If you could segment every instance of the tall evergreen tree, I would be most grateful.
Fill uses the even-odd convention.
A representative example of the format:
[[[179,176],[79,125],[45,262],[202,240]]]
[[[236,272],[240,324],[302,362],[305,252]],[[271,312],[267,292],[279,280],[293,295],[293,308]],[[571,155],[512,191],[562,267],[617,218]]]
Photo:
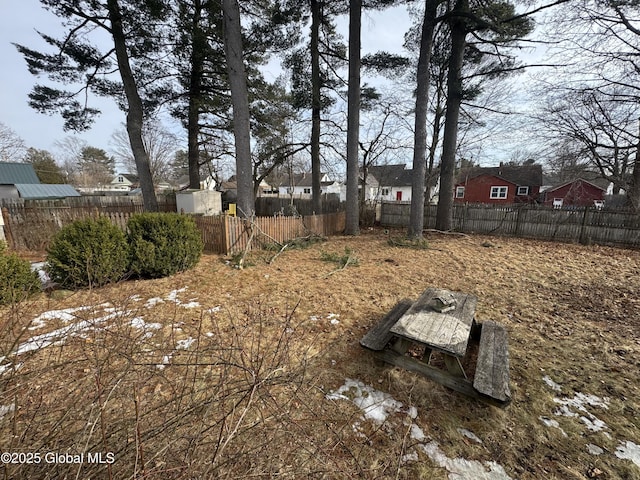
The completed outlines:
[[[252,171],[250,136],[250,118],[247,79],[243,58],[243,47],[239,7],[237,0],[223,0],[224,34],[224,46],[233,106],[233,126],[235,141],[237,196],[237,205],[240,216],[249,217],[254,214],[255,206]]]
[[[455,169],[455,156],[458,139],[458,126],[461,102],[466,94],[461,73],[465,57],[465,48],[472,47],[476,57],[490,56],[494,58],[497,51],[497,59],[491,61],[484,67],[486,75],[496,76],[512,69],[515,59],[501,55],[501,49],[515,45],[517,40],[527,35],[533,28],[533,21],[527,16],[516,15],[514,5],[505,0],[494,0],[488,3],[475,0],[456,0],[453,9],[444,16],[450,31],[451,49],[448,66],[446,111],[443,144],[440,166],[440,192],[436,218],[436,228],[440,230],[450,230],[452,226],[453,192]],[[475,39],[474,45],[467,45],[467,35],[473,32]],[[484,52],[480,47],[485,44],[491,46],[492,52]]]
[[[150,211],[158,210],[147,154],[142,140],[142,126],[145,115],[153,108],[153,101],[157,93],[164,88],[160,79],[165,73],[155,70],[153,58],[158,51],[156,40],[159,36],[155,28],[164,17],[165,12],[163,3],[158,1],[108,0],[103,3],[86,0],[40,0],[43,5],[63,20],[67,29],[62,38],[57,39],[42,33],[42,38],[57,51],[51,55],[20,45],[15,45],[25,58],[31,73],[35,75],[46,74],[52,82],[75,86],[80,85],[79,89],[65,90],[43,85],[36,85],[29,96],[31,107],[43,113],[59,112],[65,121],[65,129],[79,131],[88,129],[99,111],[89,106],[86,99],[90,93],[114,98],[126,113],[126,126],[139,175],[145,208]],[[108,33],[112,43],[108,51],[102,51],[88,40],[96,30]],[[149,89],[142,87],[138,79],[144,76]],[[119,81],[112,74],[115,69],[119,72]]]

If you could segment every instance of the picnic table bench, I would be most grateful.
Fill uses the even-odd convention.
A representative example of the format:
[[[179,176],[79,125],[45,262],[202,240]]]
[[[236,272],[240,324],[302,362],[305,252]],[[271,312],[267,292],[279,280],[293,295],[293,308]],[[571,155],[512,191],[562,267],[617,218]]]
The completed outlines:
[[[362,346],[375,352],[377,356],[386,362],[420,374],[459,392],[499,407],[505,407],[510,403],[508,343],[505,327],[491,320],[478,324],[475,319],[476,297],[472,295],[429,287],[416,301],[404,299],[397,303],[360,341]],[[479,345],[474,377],[470,380],[461,361],[468,353],[469,341],[479,339]],[[441,352],[445,368],[438,368],[430,364],[433,352]],[[414,345],[425,351],[420,359],[407,354]]]

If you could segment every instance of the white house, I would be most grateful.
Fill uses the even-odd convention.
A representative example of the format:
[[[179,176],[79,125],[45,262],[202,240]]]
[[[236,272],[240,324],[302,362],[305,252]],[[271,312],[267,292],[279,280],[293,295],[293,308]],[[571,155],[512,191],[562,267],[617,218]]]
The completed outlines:
[[[111,182],[109,186],[102,189],[105,190],[127,192],[139,186],[139,179],[137,175],[126,173],[118,173]]]
[[[372,166],[368,167],[366,173],[365,200],[373,202],[386,201],[410,201],[412,188],[412,169],[406,169],[405,164],[390,164],[392,165]],[[361,168],[360,177],[360,185],[364,176],[364,173]]]
[[[290,176],[286,175],[278,186],[278,196],[300,198],[311,198],[312,194],[312,173],[301,173],[299,174],[294,174]],[[346,186],[340,182],[330,179],[327,174],[321,174],[321,194],[338,194],[341,202],[346,200]]]

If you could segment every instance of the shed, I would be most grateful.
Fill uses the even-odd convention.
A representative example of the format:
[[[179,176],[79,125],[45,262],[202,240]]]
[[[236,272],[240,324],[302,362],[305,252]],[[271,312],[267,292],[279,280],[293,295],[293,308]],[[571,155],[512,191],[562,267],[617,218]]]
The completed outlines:
[[[15,186],[21,198],[34,200],[37,199],[53,199],[71,197],[77,197],[81,196],[79,192],[74,189],[71,185],[61,184],[16,184]]]
[[[41,184],[33,167],[31,164],[4,162],[0,162],[0,199],[16,199],[20,198],[29,199],[54,199],[81,196],[71,185],[57,184]]]

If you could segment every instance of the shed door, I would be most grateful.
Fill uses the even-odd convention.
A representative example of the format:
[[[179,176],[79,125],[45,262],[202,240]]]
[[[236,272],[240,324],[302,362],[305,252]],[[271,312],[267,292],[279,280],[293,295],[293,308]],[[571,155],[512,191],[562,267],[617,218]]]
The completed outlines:
[[[396,201],[402,201],[402,191],[398,191],[397,193],[396,191]]]

